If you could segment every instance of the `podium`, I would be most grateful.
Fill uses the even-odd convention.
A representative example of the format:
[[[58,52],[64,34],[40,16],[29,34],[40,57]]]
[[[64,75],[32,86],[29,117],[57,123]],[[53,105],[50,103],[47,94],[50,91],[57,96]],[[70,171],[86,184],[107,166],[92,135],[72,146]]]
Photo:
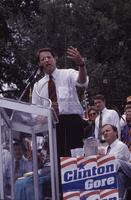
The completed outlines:
[[[5,138],[8,131],[9,139],[9,147],[11,154],[11,163],[12,163],[10,167],[11,169],[11,199],[15,200],[15,195],[14,191],[15,187],[14,180],[14,168],[13,145],[13,138],[14,132],[17,136],[17,134],[21,134],[26,133],[31,135],[32,139],[32,143],[33,149],[32,147],[33,159],[33,172],[34,194],[34,198],[35,200],[39,200],[39,192],[38,173],[37,150],[37,142],[36,137],[40,134],[44,135],[48,134],[49,140],[50,161],[51,177],[51,193],[53,200],[58,200],[59,198],[59,184],[57,159],[56,132],[56,128],[57,118],[54,113],[53,109],[49,106],[43,107],[45,106],[39,106],[28,103],[22,102],[18,102],[15,100],[4,98],[0,98],[0,178],[1,176],[0,185],[0,199],[4,199],[5,194],[4,193],[4,187],[3,164],[3,138]]]

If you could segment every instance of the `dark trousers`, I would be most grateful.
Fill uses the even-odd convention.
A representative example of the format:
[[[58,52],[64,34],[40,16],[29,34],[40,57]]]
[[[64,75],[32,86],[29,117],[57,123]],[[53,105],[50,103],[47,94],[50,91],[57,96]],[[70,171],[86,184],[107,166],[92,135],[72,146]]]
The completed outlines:
[[[79,115],[73,114],[71,115],[60,115],[59,118],[59,123],[58,123],[56,128],[57,136],[57,140],[58,156],[60,157],[65,156],[69,156],[71,155],[70,150],[76,148],[81,148],[83,145],[83,141],[82,141],[84,134],[83,123],[82,119]]]
[[[78,115],[73,114],[71,115],[60,115],[59,118],[59,122],[56,127],[57,141],[58,162],[59,179],[60,193],[60,200],[63,200],[61,180],[61,172],[60,161],[60,157],[71,156],[70,150],[75,148],[79,148],[83,147],[83,141],[82,141],[84,134],[83,123],[82,118]]]

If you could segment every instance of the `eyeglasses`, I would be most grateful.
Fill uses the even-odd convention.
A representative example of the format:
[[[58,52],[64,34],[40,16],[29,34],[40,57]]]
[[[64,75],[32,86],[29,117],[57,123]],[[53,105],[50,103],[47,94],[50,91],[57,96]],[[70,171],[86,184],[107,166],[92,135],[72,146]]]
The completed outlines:
[[[98,114],[94,112],[95,113],[89,113],[89,116],[94,116]]]

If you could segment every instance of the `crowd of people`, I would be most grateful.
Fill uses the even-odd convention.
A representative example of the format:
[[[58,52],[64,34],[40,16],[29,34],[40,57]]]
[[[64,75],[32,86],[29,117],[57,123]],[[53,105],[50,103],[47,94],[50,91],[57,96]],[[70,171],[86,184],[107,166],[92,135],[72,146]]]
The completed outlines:
[[[83,115],[83,109],[79,100],[76,87],[88,87],[89,78],[87,72],[88,67],[86,67],[85,62],[83,58],[77,48],[71,47],[67,49],[67,57],[76,64],[77,69],[59,69],[56,62],[56,57],[54,53],[50,48],[46,48],[40,49],[37,53],[37,60],[40,67],[44,73],[44,77],[34,84],[32,96],[32,104],[43,105],[43,101],[48,98],[51,100],[53,109],[55,110],[58,119],[58,123],[56,125],[57,149],[58,158],[59,166],[59,175],[60,173],[60,157],[71,156],[71,149],[79,148],[83,148],[83,139],[90,137],[95,137],[98,141],[98,145],[99,149],[98,154],[102,155],[110,154],[115,156],[118,160],[118,172],[119,194],[120,199],[122,200],[126,189],[127,185],[131,184],[131,175],[130,171],[131,167],[130,161],[131,139],[131,96],[127,98],[127,101],[125,107],[125,111],[121,117],[116,110],[110,109],[106,107],[106,101],[105,97],[101,94],[96,94],[93,98],[94,105],[87,108],[86,116]],[[28,152],[25,151],[23,155],[21,154],[20,158],[23,163],[27,166],[22,169],[23,171],[19,173],[15,174],[15,179],[27,172],[32,170],[32,165],[31,144],[27,141],[28,147]],[[40,153],[39,164],[44,165],[45,161],[45,157],[41,157],[42,153],[46,150],[44,144],[42,149],[37,153]],[[21,148],[18,144],[17,147]],[[15,152],[14,155],[16,160]]]
[[[9,148],[7,144],[3,149],[2,153],[3,159],[3,169],[4,185],[4,189],[5,199],[10,200],[11,200],[11,171],[13,168],[13,175],[15,190],[15,199],[22,200],[27,199],[28,194],[30,196],[30,200],[35,200],[34,191],[33,176],[33,165],[32,144],[32,140],[28,133],[23,135],[25,136],[20,139],[14,139],[13,142],[13,161]],[[48,135],[46,135],[42,137],[38,136],[37,139],[37,159],[38,165],[39,183],[40,181],[39,187],[41,188],[40,197],[41,200],[44,198],[44,192],[46,195],[47,193],[45,188],[47,187],[50,188],[51,181],[50,174],[50,165],[49,152],[49,148]],[[51,190],[48,192],[50,192],[49,197],[51,194]],[[40,141],[41,139],[41,143],[40,145]]]
[[[108,109],[104,106],[106,101],[103,95],[99,94],[94,97],[94,105],[97,112],[95,112],[94,107],[92,111],[94,113],[94,117],[92,120],[93,128],[94,132],[93,130],[92,136],[98,139],[98,154],[102,156],[109,154],[109,155],[113,155],[115,156],[117,160],[117,164],[118,168],[117,167],[118,181],[119,197],[120,200],[124,200],[127,189],[131,186],[131,172],[130,174],[131,168],[131,96],[127,97],[124,112],[122,116],[119,116],[119,115],[116,110]],[[89,108],[88,113],[88,119],[90,122],[90,110],[93,108]],[[89,131],[90,132],[86,132],[86,137],[90,137],[91,132]],[[86,127],[85,131],[88,130]]]

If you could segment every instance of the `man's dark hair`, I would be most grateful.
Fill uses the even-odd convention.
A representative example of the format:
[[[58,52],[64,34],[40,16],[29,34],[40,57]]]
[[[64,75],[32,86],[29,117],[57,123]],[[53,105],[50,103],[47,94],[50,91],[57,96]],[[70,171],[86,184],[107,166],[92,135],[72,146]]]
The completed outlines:
[[[56,56],[52,49],[50,48],[41,48],[43,49],[39,49],[36,54],[36,58],[38,63],[39,61],[39,57],[41,52],[50,52],[53,57],[55,57]]]
[[[127,104],[124,109],[126,112],[127,109],[131,109],[131,104]]]
[[[94,96],[93,99],[96,100],[100,100],[105,101],[105,99],[104,95],[100,94],[98,94]]]
[[[13,139],[13,146],[21,146],[22,145],[21,141],[17,139]]]

